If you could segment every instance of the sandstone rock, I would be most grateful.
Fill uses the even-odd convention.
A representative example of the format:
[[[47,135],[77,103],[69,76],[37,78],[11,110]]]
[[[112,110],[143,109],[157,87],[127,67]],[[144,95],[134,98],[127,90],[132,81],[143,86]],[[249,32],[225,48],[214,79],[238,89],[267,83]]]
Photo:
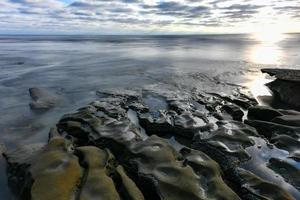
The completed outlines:
[[[117,165],[113,155],[107,150],[102,150],[96,147],[90,146],[84,146],[76,149],[76,154],[79,156],[81,165],[84,167],[86,172],[84,180],[81,185],[80,198],[81,200],[98,199],[116,200],[124,198],[131,200],[142,200],[144,199],[143,195],[132,180],[127,176],[122,167]],[[115,183],[117,183],[119,187],[117,189]]]
[[[9,165],[8,169],[10,174],[8,178],[11,186],[21,199],[43,199],[48,200],[52,199],[65,200],[73,198],[77,191],[79,182],[82,175],[82,171],[77,158],[71,152],[66,140],[60,137],[53,137],[45,148],[42,148],[41,145],[33,146],[28,146],[12,152],[7,152],[6,157]]]
[[[54,137],[49,143],[43,151],[37,157],[33,162],[29,170],[32,176],[33,182],[31,189],[31,199],[36,200],[42,199],[47,200],[55,199],[60,200],[65,200],[73,198],[76,194],[82,174],[82,170],[78,162],[78,158],[71,153],[68,146],[67,142],[62,138]],[[51,188],[49,191],[49,187]]]

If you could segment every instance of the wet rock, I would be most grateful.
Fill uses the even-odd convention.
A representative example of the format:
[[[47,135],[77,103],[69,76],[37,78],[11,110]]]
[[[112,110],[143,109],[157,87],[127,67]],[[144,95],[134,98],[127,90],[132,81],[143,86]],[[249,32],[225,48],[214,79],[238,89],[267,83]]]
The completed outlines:
[[[108,169],[110,154],[95,147],[85,146],[87,147],[80,147],[76,149],[76,154],[79,155],[80,161],[82,166],[84,167],[86,172],[84,177],[84,181],[82,184],[80,192],[80,199],[112,199],[110,200],[117,199],[121,199],[115,187],[112,179],[106,174],[110,174],[107,171]]]
[[[11,153],[6,156],[9,166],[9,178],[12,188],[17,188],[16,193],[20,194],[21,199],[39,199],[42,193],[46,193],[44,199],[52,198],[56,195],[55,199],[127,199],[131,200],[148,199],[179,199],[226,199],[230,200],[241,199],[251,200],[272,199],[293,199],[291,195],[298,197],[299,193],[293,193],[296,189],[289,184],[299,183],[291,177],[293,173],[284,173],[286,181],[282,186],[273,185],[279,181],[269,178],[269,172],[280,175],[282,171],[267,168],[266,164],[271,156],[267,153],[273,148],[278,149],[260,137],[262,135],[278,147],[289,150],[289,162],[300,160],[299,153],[299,127],[288,125],[279,124],[278,118],[289,115],[298,116],[294,111],[283,112],[263,107],[252,107],[252,120],[245,121],[252,126],[242,123],[244,109],[254,105],[256,102],[238,92],[230,96],[192,92],[191,96],[179,97],[175,95],[165,97],[155,94],[145,94],[126,91],[113,92],[98,92],[99,99],[73,113],[64,115],[57,124],[57,129],[50,130],[48,145],[40,148],[25,156],[18,157]],[[46,191],[46,183],[54,186],[50,192]],[[284,124],[294,122],[290,117]],[[278,150],[285,156],[288,152]],[[292,194],[286,193],[282,188],[286,189]],[[260,173],[268,172],[266,176]],[[266,182],[264,178],[274,183]],[[165,137],[170,139],[164,139],[157,136]],[[288,184],[292,189],[286,188]],[[277,155],[275,150],[272,155]],[[22,155],[20,151],[16,153]]]
[[[168,143],[156,136],[152,136],[145,141],[137,143],[132,150],[133,157],[130,161],[136,168],[140,181],[146,185],[142,188],[147,188],[148,192],[153,188],[151,193],[152,195],[157,194],[150,199],[154,199],[215,199],[239,199],[239,197],[222,181],[218,167],[216,163],[212,161],[209,157],[202,153],[197,153],[197,151],[185,151],[184,155],[188,159],[185,161],[183,156],[178,152],[175,151]],[[205,159],[209,162],[200,162]]]
[[[44,88],[30,88],[29,91],[30,95],[32,99],[32,102],[29,104],[31,109],[41,111],[45,111],[50,109],[56,106],[61,100],[61,99],[58,94],[50,91]]]
[[[128,105],[128,109],[131,109],[135,111],[140,113],[144,113],[149,112],[149,108],[141,102],[132,102]]]
[[[34,161],[29,170],[31,173],[34,181],[31,187],[31,199],[43,199],[47,200],[54,199],[59,199],[63,200],[72,198],[76,193],[77,188],[78,190],[78,184],[82,175],[82,170],[78,162],[78,158],[71,153],[68,144],[63,138],[55,137],[49,141],[49,143],[45,149]],[[52,185],[52,190],[49,191],[49,185]]]
[[[300,108],[300,96],[298,91],[300,91],[300,70],[288,69],[262,69],[262,73],[267,73],[272,76],[275,76],[277,79],[274,81],[267,84],[267,85],[275,95],[277,97],[282,101],[296,108]]]
[[[102,150],[96,147],[90,146],[84,146],[76,149],[76,154],[79,156],[81,165],[85,168],[84,180],[81,185],[80,195],[80,199],[84,200],[87,199],[107,199],[116,200],[124,198],[130,200],[142,200],[144,199],[143,195],[132,180],[128,177],[122,167],[115,163],[116,162],[113,155],[107,150]],[[115,184],[119,187],[117,189]]]
[[[279,135],[275,136],[270,139],[270,142],[277,146],[277,147],[288,151],[291,152],[298,150],[300,150],[300,142],[297,138],[286,135],[282,134],[284,135]]]
[[[178,135],[189,138],[193,138],[195,134],[196,133],[200,131],[206,130],[210,128],[210,127],[205,121],[200,118],[193,116],[191,113],[185,112],[180,115],[176,115],[174,118],[174,127],[172,132],[173,132]]]
[[[184,112],[179,115],[177,113],[170,111],[166,112],[160,111],[158,116],[154,116],[150,113],[140,114],[139,118],[141,126],[146,130],[147,134],[151,135],[155,134],[159,135],[172,134],[179,135],[188,138],[192,139],[197,132],[205,130],[210,129],[210,127],[206,121],[196,116],[189,112]]]
[[[40,153],[43,149],[45,145],[40,143],[38,144],[33,144],[21,147],[17,149],[13,150],[8,150],[3,154],[7,162],[7,171],[8,185],[13,193],[20,199],[22,199],[26,200],[30,199],[31,194],[30,193],[30,188],[32,184],[32,177],[30,173],[28,173],[29,168],[35,156]]]
[[[55,137],[50,140],[48,145],[45,148],[41,148],[40,146],[30,149],[30,152],[22,150],[15,151],[11,153],[7,153],[6,156],[9,166],[8,168],[10,176],[8,178],[10,183],[16,183],[17,188],[13,188],[19,194],[21,199],[59,199],[63,200],[72,198],[76,193],[80,179],[82,175],[82,171],[78,161],[77,157],[72,154],[70,147],[67,141],[60,137]],[[52,189],[48,189],[50,185]]]
[[[171,133],[174,130],[173,125],[173,119],[172,115],[168,115],[168,113],[161,111],[160,111],[155,115],[154,115],[150,113],[143,113],[138,115],[139,120],[141,125],[146,131],[148,135],[154,135],[152,134],[162,135]],[[172,113],[175,115],[176,115],[176,113]]]
[[[100,147],[104,148],[108,147],[114,152],[120,152],[115,155],[123,155],[124,151],[135,141],[141,140],[141,134],[139,129],[127,118],[122,119],[118,120],[110,117],[103,113],[99,113],[95,107],[89,107],[78,110],[76,113],[66,115],[61,119],[57,125],[61,134],[67,133],[66,134],[73,137],[77,145],[83,145],[96,144]]]
[[[246,120],[245,123],[256,128],[256,129],[259,133],[260,134],[264,136],[273,144],[277,147],[281,149],[283,149],[287,151],[292,155],[293,159],[298,160],[300,159],[298,152],[300,148],[300,141],[299,143],[300,135],[300,127],[289,126],[275,123],[274,122],[270,122],[255,120]]]
[[[96,111],[101,111],[103,112],[110,117],[117,119],[119,119],[123,118],[126,114],[126,110],[121,107],[121,105],[116,105],[113,103],[106,102],[102,102],[96,101],[97,102],[93,102],[92,105],[93,106],[98,110]]]
[[[264,73],[267,73],[272,76],[275,76],[277,79],[282,80],[290,81],[295,82],[300,82],[300,70],[293,69],[289,69],[271,68],[267,68],[260,70]]]
[[[214,158],[221,164],[224,169],[231,168],[237,165],[241,162],[248,160],[252,157],[245,151],[245,147],[253,146],[255,143],[251,136],[258,136],[258,135],[255,129],[240,122],[236,121],[219,121],[218,124],[219,128],[214,131],[206,133],[201,133],[195,137],[192,144],[192,148],[201,150],[210,156]]]
[[[276,117],[282,116],[283,114],[275,109],[269,107],[263,106],[252,106],[254,107],[250,107],[248,111],[248,117],[249,119],[253,119],[265,121],[270,121]]]
[[[274,81],[267,84],[267,85],[277,98],[283,102],[297,109],[299,109],[300,107],[300,95],[298,91],[300,91],[300,82],[294,83],[296,82],[294,82],[279,80],[278,79]]]
[[[290,110],[278,109],[278,111],[284,115],[299,115],[300,117],[300,112],[294,110]]]
[[[245,120],[245,123],[253,127],[255,127],[260,134],[265,136],[266,138],[270,139],[274,136],[284,134],[293,137],[298,137],[298,136],[300,132],[300,128],[298,127],[289,126],[275,123],[271,122],[262,121],[258,120]]]
[[[244,115],[243,111],[237,106],[236,106],[232,104],[227,104],[223,106],[222,107],[221,109],[228,113],[230,115],[231,115],[233,120],[242,121],[242,119]]]
[[[207,180],[205,184],[208,185],[207,192],[207,196],[213,196],[217,199],[223,199],[224,197],[228,199],[239,199],[239,197],[223,182],[220,166],[213,160],[208,156],[202,152],[186,148],[184,148],[180,150],[180,152],[184,157],[187,164],[192,167],[196,174],[202,177]],[[201,186],[205,189],[205,185]]]
[[[294,198],[287,192],[278,186],[262,179],[250,172],[239,168],[235,172],[238,178],[234,180],[239,181],[238,185],[241,185],[241,191],[243,191],[243,198],[248,199],[259,200],[263,199],[278,200],[293,200]]]
[[[271,158],[269,161],[268,167],[270,168],[282,176],[285,180],[296,188],[300,191],[300,169],[288,162],[284,160],[276,158]]]
[[[289,126],[293,126],[300,127],[300,115],[285,115],[283,116],[277,117],[272,120],[272,122],[285,125]]]

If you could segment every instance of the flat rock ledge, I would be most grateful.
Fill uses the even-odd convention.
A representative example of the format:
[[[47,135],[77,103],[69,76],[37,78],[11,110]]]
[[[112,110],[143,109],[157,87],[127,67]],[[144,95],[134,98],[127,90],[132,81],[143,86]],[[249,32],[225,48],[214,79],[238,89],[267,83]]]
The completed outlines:
[[[300,199],[299,177],[300,143],[300,113],[292,111],[275,110],[271,108],[258,106],[254,99],[238,91],[231,96],[193,92],[187,97],[162,96],[149,93],[145,94],[112,92],[99,93],[99,100],[62,117],[55,128],[50,130],[48,144],[32,144],[19,149],[6,151],[4,155],[8,164],[7,170],[9,186],[19,200],[91,200],[95,199],[156,200],[236,200],[240,199],[253,200],[285,200]],[[154,102],[165,101],[154,105],[147,105],[149,98]]]
[[[276,77],[276,80],[269,83],[267,85],[269,88],[278,99],[294,108],[299,110],[300,108],[300,70],[292,69],[285,69],[270,68],[266,69],[262,69],[261,71],[270,75]]]

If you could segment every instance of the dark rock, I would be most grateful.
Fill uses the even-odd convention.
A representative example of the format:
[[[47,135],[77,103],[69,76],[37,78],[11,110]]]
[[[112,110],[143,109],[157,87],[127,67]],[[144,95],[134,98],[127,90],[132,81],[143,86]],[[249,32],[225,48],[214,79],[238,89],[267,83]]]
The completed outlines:
[[[191,96],[180,97],[172,95],[165,97],[154,94],[146,94],[124,91],[116,92],[98,92],[99,99],[73,113],[64,115],[57,124],[57,128],[50,131],[48,144],[28,151],[22,150],[4,153],[8,162],[9,183],[21,199],[56,199],[60,200],[79,199],[127,199],[132,200],[153,199],[157,200],[206,199],[224,199],[233,200],[238,199],[253,200],[270,199],[274,200],[299,198],[299,193],[295,192],[298,181],[292,176],[295,171],[283,174],[276,169],[265,167],[270,157],[279,153],[291,162],[295,162],[300,159],[299,148],[299,127],[285,125],[269,121],[286,115],[286,113],[268,108],[256,107],[253,115],[253,120],[246,121],[251,127],[241,122],[244,114],[243,110],[257,103],[241,93],[236,93],[231,96],[198,93],[194,91]],[[269,141],[281,148],[289,151],[289,155],[269,144],[261,135],[266,136]],[[287,180],[280,185],[275,175],[281,175]],[[289,111],[293,117],[297,116],[295,112]],[[231,119],[219,121],[217,119]],[[293,121],[289,119],[285,123]]]
[[[116,154],[121,156],[124,151],[135,141],[141,140],[141,134],[139,129],[127,118],[119,119],[112,118],[103,113],[99,113],[95,107],[91,106],[79,110],[75,113],[66,115],[61,119],[57,125],[59,130],[61,134],[66,133],[74,138],[74,142],[78,145],[83,145],[96,144],[104,148],[108,147],[112,150],[120,151],[120,154]]]
[[[300,107],[300,92],[299,94],[300,88],[300,82],[293,82],[276,79],[276,80],[267,84],[267,85],[277,98],[283,102],[297,109],[299,109]]]
[[[48,110],[56,106],[61,100],[61,99],[57,93],[51,92],[46,89],[42,88],[30,88],[29,91],[31,97],[33,101],[30,104],[31,109],[35,110],[44,111]]]
[[[300,70],[293,69],[289,69],[271,68],[266,68],[261,70],[263,73],[267,73],[272,76],[275,76],[277,79],[282,80],[297,82],[300,82]]]
[[[292,137],[296,137],[297,138],[300,133],[300,127],[296,127],[279,124],[271,122],[262,121],[258,120],[245,120],[245,123],[253,127],[255,127],[260,134],[265,136],[266,138],[270,139],[275,136],[278,135],[284,134]]]
[[[242,121],[242,119],[244,115],[243,111],[237,106],[236,106],[232,104],[227,104],[223,106],[222,107],[221,109],[228,113],[230,115],[231,115],[233,120]]]
[[[260,178],[254,174],[248,171],[238,168],[235,172],[238,178],[236,181],[240,182],[237,184],[241,185],[241,190],[245,192],[243,192],[243,196],[245,199],[266,200],[264,199],[277,200],[290,200],[294,199],[290,194],[281,188],[279,186],[266,181]]]
[[[279,148],[282,149],[286,150],[291,153],[292,152],[299,150],[300,150],[300,141],[296,138],[298,137],[292,137],[287,135],[281,134],[283,135],[278,135],[271,138],[270,141],[272,143]]]
[[[300,117],[300,112],[299,111],[291,110],[278,109],[278,111],[284,115],[299,115]]]
[[[276,158],[271,158],[269,161],[268,167],[270,168],[282,176],[285,180],[296,188],[300,191],[300,169],[288,162],[284,160]]]
[[[285,115],[283,116],[277,117],[272,120],[272,122],[285,125],[289,126],[293,126],[300,127],[300,115]]]
[[[248,111],[248,118],[251,119],[266,121],[270,121],[276,117],[284,115],[282,113],[272,108],[264,106],[252,106],[254,107],[250,107]]]
[[[226,199],[230,200],[239,199],[239,197],[225,184],[221,178],[219,169],[217,164],[206,155],[200,152],[196,151],[183,150],[183,155],[177,152],[166,142],[156,136],[152,136],[145,141],[137,143],[133,149],[132,148],[133,158],[129,161],[136,166],[139,177],[147,184],[146,188],[154,187],[156,193],[159,197],[159,199],[172,199],[176,200],[187,199]],[[184,160],[184,156],[186,157],[186,161]]]
[[[274,81],[267,84],[267,85],[275,95],[276,97],[285,103],[289,105],[299,109],[300,107],[300,92],[299,94],[300,88],[300,70],[290,69],[262,69],[262,73],[267,73],[272,76],[275,76],[277,79]]]
[[[219,128],[215,131],[210,132],[206,133],[201,133],[195,137],[192,144],[192,148],[201,150],[218,161],[224,169],[230,168],[237,165],[241,162],[248,161],[251,157],[245,150],[246,147],[253,146],[255,143],[251,136],[259,136],[255,130],[255,129],[240,122],[236,121],[220,121],[218,124]]]
[[[296,127],[279,124],[271,122],[268,122],[256,120],[246,120],[245,123],[256,128],[259,133],[269,139],[269,141],[277,147],[284,150],[288,151],[293,159],[298,160],[300,157],[299,158],[300,141],[299,143],[300,135],[300,127]]]

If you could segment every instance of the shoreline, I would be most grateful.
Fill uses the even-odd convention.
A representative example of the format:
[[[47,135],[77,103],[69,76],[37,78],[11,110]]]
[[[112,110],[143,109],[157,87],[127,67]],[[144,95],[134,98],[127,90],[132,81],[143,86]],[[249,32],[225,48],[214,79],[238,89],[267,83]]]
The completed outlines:
[[[99,91],[97,100],[73,113],[64,115],[50,132],[48,144],[44,146],[28,145],[21,150],[4,152],[8,163],[9,179],[13,189],[21,198],[30,198],[30,194],[37,198],[50,199],[54,196],[68,200],[74,195],[78,198],[91,196],[98,198],[105,194],[112,198],[139,199],[162,199],[168,197],[172,198],[185,199],[192,196],[196,199],[200,199],[206,196],[231,200],[240,198],[252,200],[261,198],[280,199],[300,199],[299,184],[299,150],[300,124],[300,112],[269,107],[259,106],[257,100],[237,88],[231,95],[226,95],[214,93],[204,93],[196,90],[184,95],[168,92],[158,95],[149,91],[135,91],[125,90]],[[48,191],[47,187],[50,182],[58,189],[53,191]],[[105,187],[101,184],[101,180],[106,180],[110,183]],[[62,185],[58,184],[58,180],[66,182]],[[21,176],[23,181],[19,180],[16,176]],[[105,174],[98,174],[101,169]],[[29,171],[32,176],[25,176]],[[99,156],[105,160],[98,161]],[[117,185],[124,189],[119,190]],[[72,176],[67,175],[72,172]]]

